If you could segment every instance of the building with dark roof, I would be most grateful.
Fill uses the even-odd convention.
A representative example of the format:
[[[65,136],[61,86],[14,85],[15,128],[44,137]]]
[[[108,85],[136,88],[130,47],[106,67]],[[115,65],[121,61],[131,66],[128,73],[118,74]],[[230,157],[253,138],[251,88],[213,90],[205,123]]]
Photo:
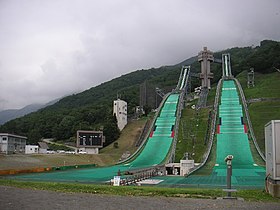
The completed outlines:
[[[50,148],[48,147],[47,143],[43,142],[38,142],[39,148],[39,153],[42,154],[46,154],[48,149]]]

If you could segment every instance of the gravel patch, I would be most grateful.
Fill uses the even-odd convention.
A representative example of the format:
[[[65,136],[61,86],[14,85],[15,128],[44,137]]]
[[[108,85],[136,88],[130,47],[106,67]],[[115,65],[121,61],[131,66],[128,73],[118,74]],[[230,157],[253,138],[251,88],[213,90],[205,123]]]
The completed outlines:
[[[191,209],[189,210],[198,209],[222,209],[226,210],[231,209],[245,210],[254,209],[266,209],[273,210],[280,209],[280,204],[278,203],[250,202],[234,200],[224,200],[202,199],[180,198],[161,197],[127,196],[105,195],[101,195],[81,193],[65,193],[49,191],[26,189],[24,189],[6,186],[0,186],[0,210],[10,210],[19,209],[23,210],[28,209],[28,210],[37,209],[43,210],[46,209],[77,209],[81,210],[85,209],[108,210],[134,210],[143,209],[148,210],[153,209],[168,210]]]

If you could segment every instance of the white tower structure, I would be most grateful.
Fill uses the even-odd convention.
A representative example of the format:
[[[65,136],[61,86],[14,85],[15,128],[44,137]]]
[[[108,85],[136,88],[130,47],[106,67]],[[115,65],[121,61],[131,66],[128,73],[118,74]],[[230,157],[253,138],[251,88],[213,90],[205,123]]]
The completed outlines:
[[[126,102],[122,100],[118,99],[119,100],[114,100],[113,109],[113,114],[115,114],[117,119],[118,125],[118,127],[121,131],[126,126],[127,122],[127,102]]]

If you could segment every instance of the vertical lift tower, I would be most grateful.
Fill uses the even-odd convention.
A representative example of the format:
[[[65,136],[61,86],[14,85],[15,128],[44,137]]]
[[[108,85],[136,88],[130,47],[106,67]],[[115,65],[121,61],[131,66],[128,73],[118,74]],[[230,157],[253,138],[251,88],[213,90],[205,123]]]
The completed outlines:
[[[198,55],[198,61],[200,62],[201,66],[201,72],[199,75],[200,78],[202,83],[201,84],[201,89],[200,96],[199,100],[197,104],[197,109],[201,108],[206,106],[208,93],[211,88],[210,79],[214,78],[213,77],[213,73],[210,72],[210,63],[214,61],[213,52],[212,52],[209,50],[207,50],[207,47],[204,47],[202,52],[201,50]]]
[[[213,73],[210,72],[210,63],[214,61],[214,59],[213,52],[212,52],[209,50],[207,50],[207,47],[204,47],[202,52],[201,50],[198,55],[198,60],[201,64],[201,69],[200,78],[202,82],[201,85],[202,88],[207,88],[209,91],[211,88],[210,79],[214,78],[213,77]]]

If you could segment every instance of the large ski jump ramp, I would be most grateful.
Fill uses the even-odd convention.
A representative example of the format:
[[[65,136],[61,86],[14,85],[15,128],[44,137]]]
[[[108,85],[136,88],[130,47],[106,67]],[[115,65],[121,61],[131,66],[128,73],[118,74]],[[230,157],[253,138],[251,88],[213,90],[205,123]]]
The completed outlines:
[[[224,158],[228,155],[233,155],[234,157],[232,161],[232,185],[235,187],[258,188],[264,188],[265,180],[265,168],[257,165],[254,161],[252,155],[249,143],[246,126],[243,122],[243,115],[242,106],[240,103],[238,92],[235,84],[233,80],[223,80],[219,109],[219,117],[216,136],[217,136],[216,149],[216,159],[215,166],[212,171],[211,175],[191,175],[187,178],[171,177],[166,177],[164,182],[160,185],[171,185],[181,187],[186,185],[198,187],[225,187],[226,181],[227,166]]]
[[[109,167],[94,168],[88,169],[81,169],[61,171],[50,172],[44,173],[38,173],[15,176],[13,178],[19,179],[30,180],[51,181],[62,182],[103,182],[107,181],[111,179],[118,174],[118,171],[125,172],[123,171],[133,170],[155,166],[163,163],[168,155],[170,149],[174,138],[174,127],[176,119],[177,113],[177,107],[179,100],[180,94],[173,93],[175,94],[170,94],[164,103],[156,120],[154,126],[145,146],[139,155],[134,159],[129,162]]]
[[[238,93],[235,84],[233,80],[225,80],[223,83],[221,99],[221,103],[219,107],[219,112],[220,124],[218,125],[217,138],[216,166],[214,168],[213,173],[215,173],[219,176],[226,176],[226,168],[227,168],[225,160],[224,160],[227,155],[233,155],[234,157],[232,162],[233,174],[233,183],[243,182],[244,179],[250,179],[250,182],[252,182],[261,175],[262,177],[265,172],[264,168],[257,166],[254,161],[252,155],[250,148],[247,132],[246,124],[243,123],[243,116],[242,107],[240,103]]]

